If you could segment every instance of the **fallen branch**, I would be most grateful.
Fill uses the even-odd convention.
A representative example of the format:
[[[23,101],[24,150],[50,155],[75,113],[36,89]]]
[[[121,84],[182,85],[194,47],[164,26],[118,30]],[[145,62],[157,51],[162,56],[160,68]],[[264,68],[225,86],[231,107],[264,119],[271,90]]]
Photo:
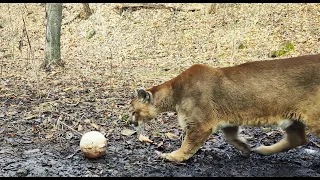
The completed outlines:
[[[117,6],[114,9],[120,14],[121,14],[125,11],[135,11],[143,9],[167,9],[171,11],[182,11],[182,9],[168,6],[166,6],[162,4],[132,4],[125,4],[127,5]]]
[[[124,11],[135,11],[143,9],[166,9],[175,12],[179,11],[186,12],[204,11],[203,10],[207,12],[205,13],[211,14],[215,12],[218,6],[217,5],[217,4],[208,3],[204,9],[202,8],[197,8],[191,7],[193,8],[174,7],[162,4],[146,3],[134,3],[136,4],[130,3],[132,4],[124,4],[120,6],[117,6],[113,9],[116,11],[121,15]]]
[[[90,8],[89,5],[89,3],[82,3],[83,7],[83,8],[79,15],[80,17],[80,18],[84,19],[88,19],[89,17],[93,12]]]
[[[71,20],[63,24],[64,25],[68,25],[74,21],[79,18],[80,19],[88,19],[88,18],[93,12],[94,11],[90,9],[89,4],[90,3],[81,3],[83,4],[83,8],[81,12],[78,14]]]
[[[64,25],[68,25],[77,19],[80,18],[80,14],[82,13],[80,13],[77,15],[71,20],[63,24]]]

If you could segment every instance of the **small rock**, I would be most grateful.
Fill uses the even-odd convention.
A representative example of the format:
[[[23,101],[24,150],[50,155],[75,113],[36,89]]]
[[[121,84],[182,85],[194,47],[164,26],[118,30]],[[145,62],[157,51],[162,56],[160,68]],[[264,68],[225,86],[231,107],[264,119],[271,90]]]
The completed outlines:
[[[262,128],[261,130],[265,132],[267,132],[271,130],[272,129],[268,127],[266,128]]]
[[[301,35],[296,35],[296,41],[299,43],[305,43],[307,41],[306,37],[305,37]]]
[[[28,171],[24,169],[18,169],[16,172],[17,176],[21,177],[24,176],[28,175]]]
[[[30,150],[27,150],[22,153],[26,155],[35,153],[40,152],[40,149],[34,149]]]
[[[67,132],[66,135],[66,139],[69,140],[74,136],[72,132]]]
[[[304,149],[305,152],[309,154],[315,154],[320,152],[312,149]]]
[[[136,133],[137,132],[129,129],[123,129],[121,132],[121,134],[126,136],[130,136]]]
[[[96,33],[97,32],[93,29],[92,29],[88,31],[87,32],[86,38],[88,39],[91,39]]]

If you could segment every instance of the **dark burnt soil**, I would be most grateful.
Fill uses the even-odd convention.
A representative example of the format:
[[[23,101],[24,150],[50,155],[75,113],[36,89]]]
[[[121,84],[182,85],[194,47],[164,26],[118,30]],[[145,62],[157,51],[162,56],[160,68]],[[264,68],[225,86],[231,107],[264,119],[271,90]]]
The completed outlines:
[[[264,157],[253,153],[249,158],[241,157],[237,151],[224,142],[220,134],[214,134],[215,142],[208,141],[202,149],[193,157],[184,163],[175,163],[165,162],[156,158],[155,147],[153,146],[142,144],[134,137],[126,138],[115,135],[109,138],[108,153],[103,157],[96,160],[89,160],[84,158],[80,151],[70,152],[54,150],[56,143],[51,142],[35,143],[29,142],[27,138],[18,137],[12,138],[7,137],[2,141],[0,154],[1,162],[0,164],[2,176],[320,176],[320,161],[319,150],[310,144],[285,153]],[[166,146],[172,145],[165,151],[170,151],[178,147],[179,141],[175,142],[167,141]],[[68,143],[72,148],[77,149],[78,147],[79,138],[75,138]],[[248,134],[257,135],[261,133],[256,129],[246,129]]]
[[[52,85],[51,91],[46,94],[45,98],[39,98],[31,87],[24,85],[16,85],[20,92],[24,90],[25,94],[11,93],[1,96],[0,133],[0,176],[7,176],[320,176],[320,161],[319,140],[310,134],[308,134],[310,141],[307,145],[275,155],[263,156],[253,153],[247,158],[241,156],[239,152],[226,142],[221,132],[217,131],[193,157],[184,163],[174,163],[161,160],[158,156],[159,152],[170,152],[180,147],[183,132],[176,123],[176,113],[163,113],[156,119],[145,125],[144,129],[130,136],[122,135],[121,131],[126,128],[136,130],[132,126],[127,124],[125,115],[132,97],[134,93],[127,89],[121,89],[111,90],[102,83],[89,83],[84,85],[93,89],[84,89],[79,87],[72,91],[63,86]],[[108,135],[108,148],[105,156],[95,160],[86,159],[79,150],[80,134],[92,130],[98,130]],[[283,137],[283,131],[266,127],[260,128],[244,127],[239,133],[245,136],[253,147],[260,144],[271,145]],[[137,137],[141,133],[148,136],[157,144],[151,144],[140,142]],[[181,137],[179,139],[170,139],[165,134],[169,132]],[[6,86],[10,86],[9,80]]]

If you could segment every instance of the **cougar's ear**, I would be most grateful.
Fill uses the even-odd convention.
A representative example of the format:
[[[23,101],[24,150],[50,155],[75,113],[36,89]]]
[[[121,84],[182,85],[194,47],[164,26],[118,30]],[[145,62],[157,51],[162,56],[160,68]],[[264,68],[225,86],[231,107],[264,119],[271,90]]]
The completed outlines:
[[[150,103],[151,101],[151,97],[152,97],[151,93],[146,91],[147,90],[141,89],[137,89],[138,97],[138,99],[143,101],[147,103]]]

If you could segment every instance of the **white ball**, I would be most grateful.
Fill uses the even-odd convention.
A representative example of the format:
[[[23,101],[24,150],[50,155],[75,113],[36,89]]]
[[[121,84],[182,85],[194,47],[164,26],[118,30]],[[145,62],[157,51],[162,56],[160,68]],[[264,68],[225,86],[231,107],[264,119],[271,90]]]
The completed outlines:
[[[105,154],[107,142],[107,140],[102,133],[101,133],[97,131],[92,131],[85,133],[82,137],[80,141],[80,148],[83,153],[84,153],[85,157],[90,158],[98,158]]]

